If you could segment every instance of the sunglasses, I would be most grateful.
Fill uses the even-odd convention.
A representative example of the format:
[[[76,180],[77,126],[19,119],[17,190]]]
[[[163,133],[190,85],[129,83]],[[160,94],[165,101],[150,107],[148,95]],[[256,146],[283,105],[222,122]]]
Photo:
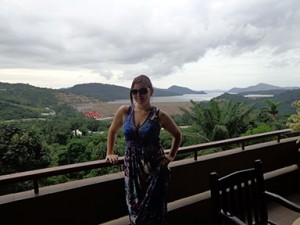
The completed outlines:
[[[139,92],[139,95],[143,95],[147,94],[150,89],[151,88],[140,88],[142,89],[137,90],[139,89],[132,89],[131,92],[133,95],[137,95]]]

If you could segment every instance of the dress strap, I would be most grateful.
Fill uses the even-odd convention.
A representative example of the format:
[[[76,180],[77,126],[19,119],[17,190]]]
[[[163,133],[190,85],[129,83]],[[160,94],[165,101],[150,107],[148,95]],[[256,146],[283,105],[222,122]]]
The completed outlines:
[[[158,116],[160,109],[159,109],[155,106],[153,106],[152,111],[153,114],[155,114],[155,116]]]
[[[155,113],[157,117],[158,117],[160,110],[161,109],[157,109],[156,113]]]
[[[125,114],[129,115],[132,114],[132,113],[134,109],[134,108],[131,104],[128,108],[127,113]]]
[[[159,117],[159,111],[160,111],[157,107],[153,106],[151,114],[152,114],[151,119],[151,120],[156,119]]]

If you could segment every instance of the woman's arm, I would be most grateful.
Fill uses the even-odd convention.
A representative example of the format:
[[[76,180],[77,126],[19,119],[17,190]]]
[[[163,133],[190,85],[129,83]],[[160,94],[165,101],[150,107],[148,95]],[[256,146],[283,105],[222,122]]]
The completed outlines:
[[[182,140],[182,134],[179,128],[169,115],[162,111],[160,111],[159,116],[160,122],[162,127],[168,131],[173,137],[171,148],[169,153],[166,157],[166,159],[162,161],[162,164],[167,164],[175,159],[177,152],[181,144]]]
[[[107,140],[107,144],[106,161],[114,164],[118,162],[118,155],[114,153],[114,148],[118,132],[121,127],[122,127],[126,113],[128,109],[128,106],[124,106],[126,105],[122,106],[117,110],[111,125],[108,131]]]

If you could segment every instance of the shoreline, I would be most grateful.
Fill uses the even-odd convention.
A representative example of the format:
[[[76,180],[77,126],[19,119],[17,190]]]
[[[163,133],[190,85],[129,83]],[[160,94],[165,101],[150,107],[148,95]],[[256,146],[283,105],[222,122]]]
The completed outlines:
[[[83,104],[77,105],[76,108],[79,112],[97,112],[103,117],[112,117],[120,106],[128,104],[129,103],[113,103],[97,102],[99,103]],[[156,102],[152,103],[152,105],[165,112],[171,116],[174,115],[181,115],[183,112],[179,109],[183,108],[188,110],[192,105],[190,101],[186,101],[184,102]]]

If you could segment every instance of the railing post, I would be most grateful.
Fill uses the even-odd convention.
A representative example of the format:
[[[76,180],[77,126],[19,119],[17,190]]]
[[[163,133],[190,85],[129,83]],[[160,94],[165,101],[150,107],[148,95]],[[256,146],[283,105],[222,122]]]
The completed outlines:
[[[37,194],[39,193],[39,189],[38,180],[34,179],[36,180],[33,180],[34,189],[34,193]]]
[[[197,151],[195,149],[194,154],[194,160],[197,161]]]
[[[277,142],[280,143],[280,134],[278,134],[277,137]]]
[[[245,150],[245,143],[246,142],[242,141],[242,150]]]

